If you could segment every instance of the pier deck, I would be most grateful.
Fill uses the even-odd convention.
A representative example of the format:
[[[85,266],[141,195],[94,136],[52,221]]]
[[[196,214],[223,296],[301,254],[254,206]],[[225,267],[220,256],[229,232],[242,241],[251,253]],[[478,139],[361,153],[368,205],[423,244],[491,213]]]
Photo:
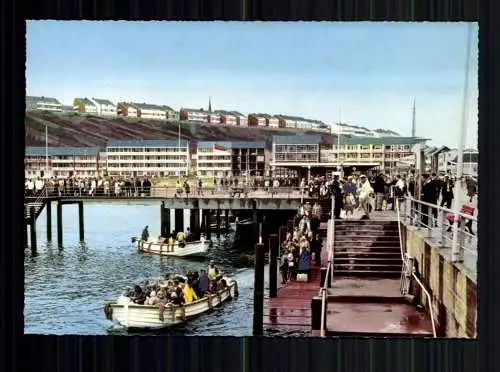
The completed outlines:
[[[278,275],[278,290],[276,298],[269,298],[265,301],[264,308],[264,315],[263,324],[267,332],[279,334],[298,334],[310,335],[311,327],[311,299],[319,294],[320,284],[320,274],[321,266],[311,266],[311,276],[308,282],[304,282],[290,281],[286,284],[281,284],[281,277]],[[325,266],[328,260],[328,251],[324,248],[321,253],[322,266]],[[323,223],[320,228],[326,228]]]

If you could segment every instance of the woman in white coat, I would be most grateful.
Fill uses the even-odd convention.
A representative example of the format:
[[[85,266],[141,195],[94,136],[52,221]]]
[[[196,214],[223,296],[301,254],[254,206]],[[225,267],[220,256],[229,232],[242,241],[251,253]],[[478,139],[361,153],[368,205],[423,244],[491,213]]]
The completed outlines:
[[[363,211],[363,215],[360,219],[369,219],[370,207],[370,197],[374,191],[367,179],[365,175],[360,175],[360,187],[358,188],[359,198],[360,207],[361,207]]]

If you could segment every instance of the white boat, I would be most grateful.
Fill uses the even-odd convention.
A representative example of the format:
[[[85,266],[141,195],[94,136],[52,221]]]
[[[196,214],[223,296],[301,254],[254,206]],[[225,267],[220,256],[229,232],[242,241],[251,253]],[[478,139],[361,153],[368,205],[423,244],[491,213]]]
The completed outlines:
[[[240,227],[248,226],[253,224],[253,220],[250,218],[245,219],[241,221],[238,220],[238,217],[235,222],[230,223],[230,227],[233,231],[237,231],[237,228]]]
[[[191,256],[201,257],[205,256],[211,244],[211,240],[206,240],[204,236],[201,236],[199,241],[194,241],[186,242],[180,245],[176,241],[172,246],[165,242],[154,241],[154,240],[145,241],[141,239],[136,239],[139,253],[140,252],[158,254],[164,256],[186,257]]]
[[[123,295],[119,297],[117,301],[108,303],[104,306],[104,311],[108,319],[113,321],[128,329],[157,329],[166,328],[187,322],[192,319],[208,312],[214,308],[219,306],[238,296],[237,282],[233,279],[228,278],[224,278],[228,286],[214,294],[210,295],[186,305],[179,306],[171,305],[141,305],[133,303],[131,299]]]

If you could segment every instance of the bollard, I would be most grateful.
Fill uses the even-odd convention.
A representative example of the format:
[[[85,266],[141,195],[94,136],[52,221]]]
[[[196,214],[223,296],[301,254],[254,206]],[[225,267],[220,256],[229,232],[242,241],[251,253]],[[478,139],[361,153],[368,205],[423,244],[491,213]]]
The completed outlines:
[[[255,257],[254,280],[254,291],[253,334],[254,336],[263,335],[263,318],[264,296],[264,245],[259,243],[255,244]]]
[[[324,287],[326,275],[327,275],[327,269],[326,267],[322,267],[320,270],[320,287]],[[328,276],[327,284],[327,288],[331,288],[331,275]]]
[[[322,299],[320,296],[316,296],[311,299],[311,324],[312,330],[319,330],[321,329],[321,325],[322,303]],[[326,310],[324,313],[325,326],[326,328],[326,312],[327,314]]]
[[[269,297],[273,298],[277,296],[277,291],[278,269],[278,255],[279,245],[278,247],[279,242],[278,235],[272,234],[269,238],[269,269]]]

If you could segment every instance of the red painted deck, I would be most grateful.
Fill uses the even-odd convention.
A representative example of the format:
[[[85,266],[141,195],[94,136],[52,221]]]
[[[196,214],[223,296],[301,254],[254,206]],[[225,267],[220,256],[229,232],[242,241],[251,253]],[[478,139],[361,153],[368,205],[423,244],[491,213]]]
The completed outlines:
[[[318,296],[320,288],[320,272],[321,266],[311,266],[311,275],[308,282],[302,282],[290,281],[286,284],[281,284],[281,277],[278,273],[278,292],[276,298],[269,298],[265,301],[263,322],[265,330],[281,333],[295,333],[310,334],[311,328],[311,300],[314,296]],[[326,265],[328,258],[328,252],[324,248],[321,255],[322,265]]]
[[[345,334],[391,336],[433,336],[431,320],[424,312],[419,312],[401,296],[399,287],[400,283],[399,279],[361,278],[348,278],[336,277],[332,283],[332,287],[328,292],[327,329],[330,334]]]

